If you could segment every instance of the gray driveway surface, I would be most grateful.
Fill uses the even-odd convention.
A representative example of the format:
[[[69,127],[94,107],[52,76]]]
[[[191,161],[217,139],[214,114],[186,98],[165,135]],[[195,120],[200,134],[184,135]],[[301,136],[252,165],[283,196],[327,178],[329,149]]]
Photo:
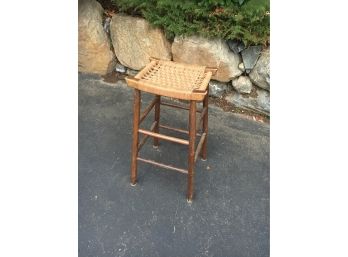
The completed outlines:
[[[139,162],[138,171],[138,183],[136,187],[131,187],[129,181],[132,122],[132,90],[121,81],[115,84],[104,83],[97,75],[79,74],[79,220],[79,257],[116,256],[170,256],[174,257],[207,256],[264,257],[269,256],[269,125],[255,122],[210,106],[208,148],[208,160],[204,162],[199,159],[196,164],[195,183],[195,195],[192,205],[186,202],[186,175]],[[187,147],[162,141],[158,150],[153,148],[150,138],[139,154],[151,159],[168,163],[185,168],[187,161]],[[188,112],[162,106],[160,122],[182,128],[187,128]],[[153,119],[153,113],[143,126],[148,128]],[[145,94],[143,104],[149,103],[150,96]],[[184,136],[179,134],[167,133],[171,135]]]

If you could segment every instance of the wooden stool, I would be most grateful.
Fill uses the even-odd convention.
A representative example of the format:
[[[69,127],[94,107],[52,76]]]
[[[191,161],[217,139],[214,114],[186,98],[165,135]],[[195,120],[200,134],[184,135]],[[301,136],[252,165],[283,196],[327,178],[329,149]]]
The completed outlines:
[[[137,161],[148,163],[161,167],[174,170],[183,173],[188,174],[187,195],[187,199],[190,203],[193,197],[194,169],[195,162],[199,153],[202,159],[207,159],[208,112],[208,84],[212,75],[216,73],[217,69],[203,66],[192,65],[150,58],[150,63],[134,77],[126,77],[127,85],[134,88],[133,121],[133,136],[131,166],[131,185],[135,185],[137,180]],[[141,148],[145,143],[149,136],[154,137],[153,145],[157,148],[159,139],[167,140],[173,142],[181,144],[188,145],[188,170],[179,168],[139,157],[138,154]],[[188,131],[159,124],[160,116],[160,105],[189,110],[189,131]],[[144,111],[140,116],[141,94],[141,90],[156,95],[149,105]],[[189,140],[174,137],[165,135],[159,133],[159,128],[162,128],[184,133],[189,135]],[[149,130],[139,128],[141,123],[151,111],[155,106],[155,118]],[[177,99],[186,100],[190,101],[189,107],[161,101],[161,96],[165,96]],[[196,112],[200,113],[200,117],[199,128],[202,124],[202,133],[197,133],[196,126]],[[197,110],[195,103],[203,101],[203,110]],[[196,135],[201,136],[196,148],[195,143]],[[139,144],[139,133],[144,135]]]

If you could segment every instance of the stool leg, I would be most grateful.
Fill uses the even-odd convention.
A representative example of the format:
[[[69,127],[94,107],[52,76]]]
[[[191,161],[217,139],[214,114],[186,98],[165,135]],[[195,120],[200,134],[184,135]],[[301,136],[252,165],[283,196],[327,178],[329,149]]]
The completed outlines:
[[[139,135],[138,131],[139,127],[140,111],[140,107],[141,93],[138,89],[134,89],[134,93],[133,114],[133,138],[132,147],[131,168],[131,185],[133,186],[136,184],[137,180],[137,165],[138,147]]]
[[[208,114],[209,96],[209,86],[207,90],[207,94],[205,97],[203,101],[203,108],[206,107],[207,107],[207,111],[203,119],[203,133],[206,133],[206,136],[204,141],[202,147],[201,153],[200,153],[202,160],[206,160],[207,158],[207,147],[208,129]]]
[[[157,123],[154,129],[155,134],[156,133],[159,133],[159,128],[160,112],[160,99],[161,99],[159,95],[154,96],[156,97],[155,112],[155,121],[157,121]],[[159,144],[159,139],[155,137],[154,136],[153,146],[157,148]]]
[[[188,175],[187,196],[187,200],[188,202],[192,202],[194,186],[194,168],[195,162],[194,164],[195,147],[196,127],[196,101],[190,101],[189,120],[189,141],[188,162]]]

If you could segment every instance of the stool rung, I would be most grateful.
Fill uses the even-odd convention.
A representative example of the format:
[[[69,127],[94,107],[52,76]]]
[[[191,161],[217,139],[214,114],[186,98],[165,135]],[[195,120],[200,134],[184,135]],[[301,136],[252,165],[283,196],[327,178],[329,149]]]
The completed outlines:
[[[206,133],[203,133],[201,138],[200,139],[200,140],[197,146],[195,154],[194,161],[196,161],[199,153],[200,153],[201,150],[204,142],[206,138]]]
[[[177,108],[182,109],[189,110],[189,107],[175,104],[170,103],[166,102],[162,102],[161,100],[160,104],[166,106]],[[199,113],[202,112],[201,110],[197,110],[195,111]]]
[[[189,134],[189,131],[177,128],[175,128],[165,125],[159,125],[160,128],[164,128],[165,129],[174,131],[186,134]],[[200,133],[196,133],[197,136],[201,136],[201,135]]]
[[[166,140],[177,143],[187,145],[189,145],[189,141],[187,140],[182,139],[165,135],[153,132],[147,130],[139,129],[138,132],[143,134],[158,138]]]
[[[151,160],[149,160],[139,157],[137,157],[137,160],[140,161],[154,165],[160,167],[173,170],[186,174],[188,174],[188,171],[184,169],[175,167],[174,166],[168,165]]]

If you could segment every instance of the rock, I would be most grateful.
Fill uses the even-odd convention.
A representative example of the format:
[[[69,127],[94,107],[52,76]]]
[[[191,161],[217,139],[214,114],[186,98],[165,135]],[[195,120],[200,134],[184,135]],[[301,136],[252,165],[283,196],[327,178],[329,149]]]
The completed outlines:
[[[246,69],[247,73],[249,73],[254,67],[259,57],[262,50],[262,46],[251,46],[241,52],[242,57],[245,69]]]
[[[242,95],[237,92],[235,92],[229,95],[225,98],[227,102],[231,103],[238,107],[247,109],[262,113],[269,116],[270,110],[270,94],[268,91],[261,89],[257,89],[256,92],[257,96],[255,97],[250,97],[252,96],[247,97],[244,95]]]
[[[269,48],[261,53],[261,55],[252,71],[250,72],[249,76],[252,82],[259,87],[264,89],[270,91],[270,55]]]
[[[104,22],[103,28],[105,32],[109,34],[110,32],[110,26],[111,18],[109,17],[107,17]]]
[[[127,68],[121,64],[119,63],[117,63],[115,69],[116,71],[123,74],[124,73],[126,73]]]
[[[217,74],[211,78],[222,82],[228,82],[232,79],[242,74],[242,71],[238,69],[238,65],[240,64],[241,60],[240,56],[230,51],[227,45],[223,40],[219,39],[208,39],[200,37],[195,36],[189,37],[177,36],[174,40],[172,47],[173,60],[179,62],[201,65],[210,67],[214,67],[218,68]]]
[[[226,83],[225,83],[213,80],[210,80],[209,85],[209,96],[216,97],[222,97],[222,96],[226,91],[227,93],[228,87]]]
[[[135,70],[127,68],[126,73],[126,74],[130,76],[134,76],[138,74],[139,72],[139,70]]]
[[[240,53],[244,48],[245,50],[245,46],[243,42],[239,40],[234,39],[234,40],[229,39],[228,41],[227,39],[227,43],[230,49],[236,54]]]
[[[167,60],[171,60],[171,46],[161,30],[157,28],[152,28],[148,22],[144,19],[121,14],[115,14],[112,18],[110,26],[110,33],[112,42],[116,56],[121,64],[132,69],[139,70],[149,63],[149,57],[153,57]]]
[[[83,0],[79,2],[78,17],[78,71],[103,75],[113,71],[116,63],[115,56],[111,49],[110,41],[106,33],[103,28],[103,8],[96,0]]]
[[[241,62],[238,66],[238,67],[243,73],[245,70],[245,68],[243,62]]]
[[[232,85],[234,89],[240,93],[245,93],[249,94],[251,91],[253,86],[251,81],[250,81],[249,77],[245,76],[241,76],[237,78],[233,80],[232,81]]]

